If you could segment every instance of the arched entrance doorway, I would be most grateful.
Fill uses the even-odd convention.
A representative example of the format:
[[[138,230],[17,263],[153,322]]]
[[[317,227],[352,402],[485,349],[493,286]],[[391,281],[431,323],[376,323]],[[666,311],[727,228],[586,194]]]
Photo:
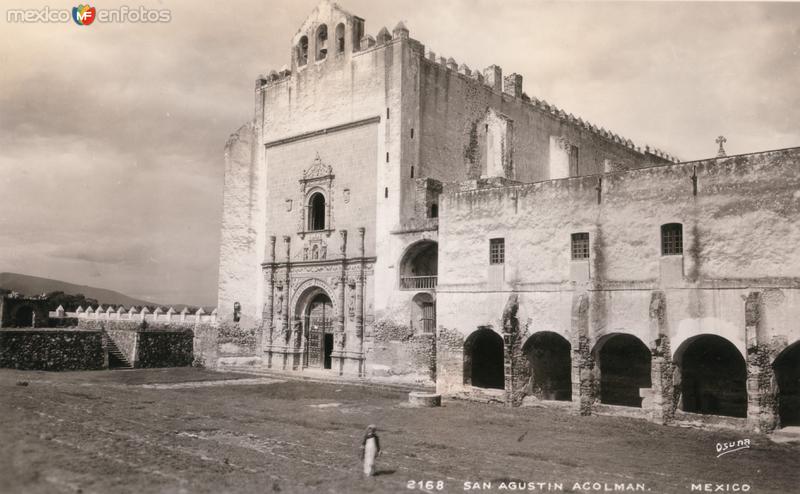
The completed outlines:
[[[600,374],[600,395],[601,403],[621,406],[642,407],[642,398],[640,394],[640,388],[651,388],[651,352],[643,342],[635,336],[624,334],[614,334],[606,337],[598,343],[599,350],[597,354]]]
[[[562,336],[554,332],[544,331],[535,334],[528,338],[523,347],[523,353],[527,359],[531,373],[530,386],[530,393],[540,399],[545,400],[551,400],[570,401],[572,397],[570,343]]]
[[[14,317],[14,322],[16,327],[33,327],[34,321],[34,308],[28,305],[23,305],[16,310]]]
[[[312,367],[328,369],[332,368],[331,356],[333,349],[333,310],[330,298],[323,291],[313,295],[306,307],[304,321],[304,330],[306,342],[305,361],[306,367]]]
[[[676,360],[681,372],[681,393],[682,409],[687,412],[738,417],[747,417],[746,364],[741,352],[729,341],[717,335],[700,335],[684,342],[676,353]]]
[[[778,409],[781,426],[800,426],[800,342],[797,342],[783,350],[776,359],[773,365],[778,388]]]
[[[500,335],[488,328],[483,328],[474,332],[467,338],[464,348],[464,381],[466,385],[485,388],[505,389],[503,340]]]

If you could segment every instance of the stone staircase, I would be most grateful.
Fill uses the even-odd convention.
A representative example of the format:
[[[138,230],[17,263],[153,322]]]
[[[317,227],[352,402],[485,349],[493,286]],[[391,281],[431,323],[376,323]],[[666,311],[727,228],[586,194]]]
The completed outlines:
[[[777,429],[773,432],[769,436],[772,441],[778,443],[800,443],[800,426],[791,426]]]
[[[127,357],[117,346],[111,337],[104,330],[103,335],[103,339],[108,351],[109,368],[128,369],[133,369],[134,367],[129,361]]]

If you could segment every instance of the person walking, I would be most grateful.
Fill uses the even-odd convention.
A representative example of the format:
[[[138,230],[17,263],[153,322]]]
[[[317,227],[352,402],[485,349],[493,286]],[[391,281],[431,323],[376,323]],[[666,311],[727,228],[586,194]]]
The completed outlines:
[[[380,445],[379,438],[376,434],[377,430],[376,426],[371,424],[367,428],[366,432],[362,440],[361,449],[361,454],[363,462],[364,476],[373,476],[375,473],[375,458],[379,455],[381,450]]]

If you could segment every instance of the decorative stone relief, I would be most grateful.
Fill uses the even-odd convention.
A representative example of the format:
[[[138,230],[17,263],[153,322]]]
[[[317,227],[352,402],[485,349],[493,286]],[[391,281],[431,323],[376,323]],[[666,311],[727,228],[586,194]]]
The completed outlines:
[[[314,237],[310,238],[307,244],[303,248],[303,260],[325,260],[327,257],[327,245],[321,236],[315,235]]]
[[[299,235],[301,239],[310,233],[308,230],[309,201],[312,195],[317,192],[322,193],[325,198],[325,217],[324,230],[325,234],[329,236],[331,231],[334,230],[333,221],[333,206],[334,174],[330,165],[323,163],[318,152],[311,166],[303,171],[303,177],[300,181],[301,207],[298,207],[299,231]]]

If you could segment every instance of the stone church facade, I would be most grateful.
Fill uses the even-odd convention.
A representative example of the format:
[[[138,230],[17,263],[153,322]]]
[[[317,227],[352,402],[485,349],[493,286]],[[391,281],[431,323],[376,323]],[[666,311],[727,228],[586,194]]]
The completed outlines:
[[[291,42],[291,66],[256,79],[254,117],[227,142],[218,306],[220,326],[213,366],[248,364],[276,370],[435,384],[443,394],[499,398],[513,405],[533,400],[586,413],[624,413],[664,422],[728,416],[720,422],[768,429],[795,417],[797,388],[798,294],[800,275],[798,209],[798,151],[791,150],[685,163],[659,151],[644,147],[522,92],[522,77],[491,66],[479,72],[430,52],[401,24],[368,36],[364,20],[324,0],[303,23]]]

